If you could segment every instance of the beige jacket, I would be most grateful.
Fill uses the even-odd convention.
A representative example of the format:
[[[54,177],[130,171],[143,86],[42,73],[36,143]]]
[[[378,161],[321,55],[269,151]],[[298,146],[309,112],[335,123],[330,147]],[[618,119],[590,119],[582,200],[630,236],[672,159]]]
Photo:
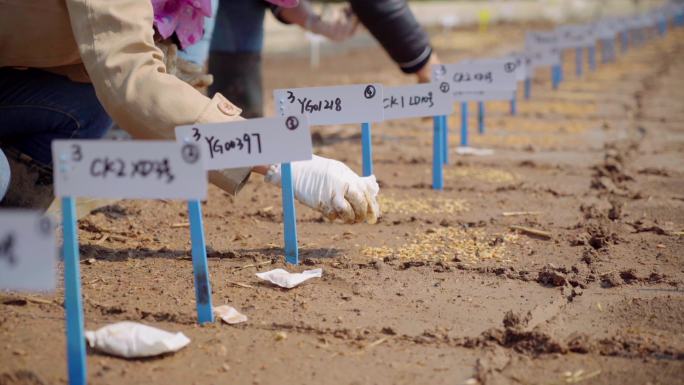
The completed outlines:
[[[239,120],[241,111],[219,93],[210,99],[174,76],[167,74],[161,51],[155,47],[153,36],[153,11],[150,0],[0,0],[0,67],[22,67],[37,68],[67,76],[73,80],[92,82],[99,100],[106,111],[118,125],[139,139],[174,138],[174,127],[188,124]],[[210,180],[226,191],[237,192],[249,175],[249,168],[210,172]]]

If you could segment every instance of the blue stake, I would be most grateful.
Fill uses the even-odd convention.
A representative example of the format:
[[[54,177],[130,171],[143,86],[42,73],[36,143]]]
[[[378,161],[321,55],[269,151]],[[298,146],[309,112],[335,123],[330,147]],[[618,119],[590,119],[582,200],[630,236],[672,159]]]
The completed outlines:
[[[529,100],[531,97],[531,93],[532,79],[530,78],[526,78],[524,84],[524,96],[526,100]]]
[[[371,123],[362,123],[362,160],[363,176],[369,176],[373,175],[372,151],[371,130]]]
[[[517,114],[517,95],[514,95],[510,102],[510,113],[512,116],[516,116]]]
[[[596,47],[597,46],[593,45],[589,47],[588,55],[589,65],[590,71],[595,71],[596,69]]]
[[[433,168],[432,172],[433,180],[433,189],[438,190],[443,190],[443,164],[444,144],[441,142],[444,138],[442,131],[445,128],[443,124],[444,122],[444,116],[435,116],[433,119]]]
[[[207,256],[200,200],[190,200],[188,203],[188,208],[190,227],[192,256],[196,302],[198,321],[201,324],[214,322],[214,317],[212,309],[211,291],[207,261]]]
[[[462,147],[468,147],[468,102],[461,102],[461,141],[460,143]]]
[[[281,178],[284,232],[285,252],[286,262],[295,265],[299,263],[298,243],[297,236],[296,215],[294,203],[294,194],[291,167],[291,163],[283,163],[281,166]]]
[[[583,49],[581,48],[576,48],[575,54],[576,62],[576,76],[581,77],[583,73]]]
[[[479,103],[478,101],[478,130],[480,134],[484,134],[485,130],[485,122],[484,124],[485,118],[485,106],[484,102],[480,101]]]
[[[441,122],[441,129],[443,141],[442,143],[443,151],[442,158],[443,164],[447,165],[449,162],[449,144],[448,140],[449,134],[448,120],[448,116],[444,115],[439,117]]]
[[[564,51],[561,51],[560,54],[560,63],[558,67],[558,71],[557,80],[558,84],[559,84],[564,81]]]
[[[66,327],[68,370],[69,385],[85,385],[87,377],[86,372],[86,362],[84,336],[84,325],[82,304],[78,238],[76,223],[76,213],[74,197],[62,197],[63,243],[64,264]]]
[[[628,33],[627,31],[623,31],[620,33],[621,43],[621,50],[624,54],[628,49],[629,43],[629,38]]]
[[[561,73],[560,65],[554,65],[551,70],[552,86],[553,90],[557,90],[559,87],[560,81],[559,76],[560,78],[560,71]]]

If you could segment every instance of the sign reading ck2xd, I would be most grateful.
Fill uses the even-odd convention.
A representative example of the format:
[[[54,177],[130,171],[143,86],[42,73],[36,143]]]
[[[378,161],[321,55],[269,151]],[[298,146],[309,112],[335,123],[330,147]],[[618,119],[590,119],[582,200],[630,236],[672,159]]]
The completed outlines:
[[[507,59],[487,59],[481,60],[467,61],[455,64],[433,66],[433,74],[434,82],[440,83],[444,81],[449,82],[452,100],[457,102],[509,99],[517,88],[517,65],[515,60]]]

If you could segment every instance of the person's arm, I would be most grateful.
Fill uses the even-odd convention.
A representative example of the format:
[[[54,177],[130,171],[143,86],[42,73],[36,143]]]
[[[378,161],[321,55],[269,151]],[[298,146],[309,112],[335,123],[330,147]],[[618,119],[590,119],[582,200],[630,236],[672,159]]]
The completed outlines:
[[[79,48],[81,58],[95,89],[98,99],[112,119],[135,138],[146,139],[174,139],[174,127],[181,125],[239,120],[241,111],[219,93],[210,99],[176,77],[167,73],[161,51],[155,47],[153,36],[153,9],[150,1],[138,0],[66,0],[74,36]],[[247,179],[251,171],[248,167],[209,173],[210,181],[230,193],[236,193]]]
[[[417,75],[419,80],[424,82],[430,79],[431,65],[439,63],[431,47],[429,37],[426,32],[417,21],[405,0],[350,0],[353,11],[361,22],[378,41],[403,72]]]
[[[306,30],[322,35],[333,41],[342,41],[352,36],[356,30],[358,22],[351,12],[343,12],[333,19],[327,20],[320,17],[315,11],[309,2],[305,0],[301,0],[298,6],[292,8],[272,7],[273,14],[282,22],[288,24],[295,24]]]

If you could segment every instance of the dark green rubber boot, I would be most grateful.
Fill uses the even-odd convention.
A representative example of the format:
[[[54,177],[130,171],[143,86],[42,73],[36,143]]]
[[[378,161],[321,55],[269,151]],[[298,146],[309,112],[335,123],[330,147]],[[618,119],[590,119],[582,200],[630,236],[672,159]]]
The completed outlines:
[[[218,92],[222,94],[231,102],[243,110],[241,117],[248,118],[263,117],[263,97],[261,67],[261,53],[229,53],[212,51],[209,60],[209,73],[213,75],[214,81],[209,90],[209,97]]]

